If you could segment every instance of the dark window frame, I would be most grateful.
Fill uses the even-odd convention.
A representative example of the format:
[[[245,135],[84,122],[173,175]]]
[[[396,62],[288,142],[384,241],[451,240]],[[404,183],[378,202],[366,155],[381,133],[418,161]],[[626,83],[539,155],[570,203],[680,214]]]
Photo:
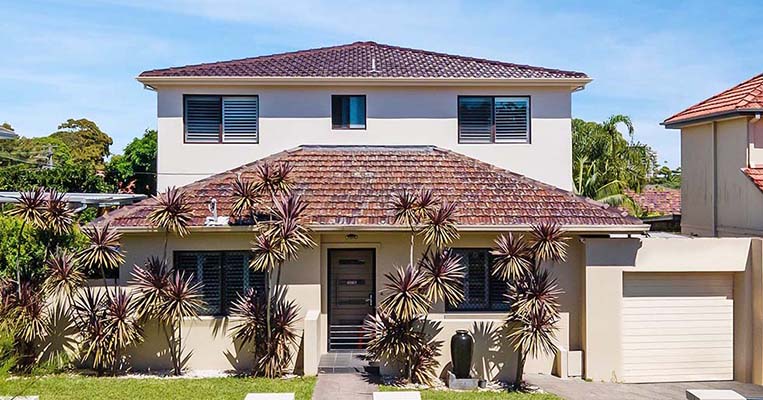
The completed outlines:
[[[459,247],[450,249],[456,253],[468,251],[480,251],[486,253],[487,263],[485,270],[485,291],[487,299],[487,306],[482,308],[467,308],[469,309],[460,308],[461,305],[453,305],[446,302],[445,309],[445,313],[483,313],[487,312],[498,313],[507,313],[509,307],[504,298],[506,292],[493,294],[491,291],[492,286],[491,281],[496,280],[501,281],[492,274],[493,262],[490,248],[477,247]],[[500,297],[500,304],[505,306],[500,307],[494,306],[492,300],[495,297]],[[464,265],[468,272],[469,265]],[[464,283],[467,280],[465,275]],[[464,295],[467,296],[466,289]]]
[[[532,144],[532,103],[530,95],[458,95],[456,107],[457,109],[457,128],[458,144],[471,145],[484,145],[488,144],[509,145],[523,145]],[[527,99],[528,110],[527,111],[527,140],[524,142],[496,142],[495,108],[495,98],[522,98]],[[463,142],[461,138],[461,98],[491,98],[491,116],[492,120],[491,131],[491,141],[487,143],[477,143]]]
[[[177,268],[178,264],[178,258],[184,254],[219,254],[221,265],[219,274],[220,288],[219,300],[220,310],[216,313],[207,313],[203,311],[199,314],[200,316],[213,317],[230,317],[230,311],[226,305],[227,293],[227,283],[225,271],[225,253],[238,253],[251,255],[250,250],[173,250],[173,268]],[[265,285],[266,293],[261,294],[267,297],[267,287],[270,285],[265,275]],[[250,269],[249,274],[266,274],[263,272],[257,272]],[[194,280],[198,279],[194,271]],[[248,268],[248,266],[244,266],[244,268]],[[204,284],[203,280],[201,283]]]
[[[367,108],[368,106],[367,95],[363,94],[331,94],[330,115],[332,130],[367,130],[368,120],[368,115]],[[334,101],[335,97],[363,97],[364,115],[364,120],[363,127],[354,127],[338,125],[334,124]]]
[[[211,144],[247,144],[252,145],[260,143],[260,98],[259,94],[223,94],[197,94],[183,94],[182,106],[183,122],[183,143],[186,144],[198,145]],[[255,97],[257,100],[257,117],[256,115],[257,124],[256,141],[252,142],[230,141],[223,141],[223,125],[222,116],[223,98],[227,97]],[[218,130],[218,140],[215,142],[206,142],[188,141],[187,122],[186,118],[187,112],[187,97],[216,97],[220,99],[221,115],[221,119]]]

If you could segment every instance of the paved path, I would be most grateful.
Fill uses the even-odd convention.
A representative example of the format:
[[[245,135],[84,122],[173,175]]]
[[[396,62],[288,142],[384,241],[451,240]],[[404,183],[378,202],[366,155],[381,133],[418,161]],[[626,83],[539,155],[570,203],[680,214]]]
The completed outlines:
[[[763,386],[730,381],[720,382],[690,382],[668,383],[638,384],[625,384],[594,382],[588,382],[578,379],[563,380],[554,376],[529,374],[524,376],[526,381],[541,388],[547,392],[553,393],[567,400],[596,400],[607,399],[630,400],[686,400],[685,390],[690,389],[726,389],[733,390],[748,398],[763,399]]]
[[[372,399],[372,393],[378,390],[378,385],[372,382],[363,375],[356,373],[342,373],[338,374],[319,374],[313,393],[312,400],[357,400]]]

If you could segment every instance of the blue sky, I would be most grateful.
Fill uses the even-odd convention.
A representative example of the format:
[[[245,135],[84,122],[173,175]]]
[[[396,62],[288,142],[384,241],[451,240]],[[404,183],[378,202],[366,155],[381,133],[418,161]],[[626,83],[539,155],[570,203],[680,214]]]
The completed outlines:
[[[4,59],[0,65],[0,121],[8,121],[24,136],[46,135],[68,117],[93,119],[116,140],[112,150],[118,152],[147,127],[156,127],[155,94],[143,89],[134,77],[146,69],[237,58],[365,40],[526,64],[584,71],[595,81],[573,97],[573,113],[575,117],[600,121],[613,114],[629,114],[636,124],[637,139],[655,147],[661,160],[677,166],[680,161],[678,133],[657,125],[668,115],[763,71],[763,42],[755,3],[680,1],[601,2],[549,1],[507,2],[479,1],[355,2],[301,1],[262,2],[227,0],[120,0],[77,2],[0,0],[0,41]]]

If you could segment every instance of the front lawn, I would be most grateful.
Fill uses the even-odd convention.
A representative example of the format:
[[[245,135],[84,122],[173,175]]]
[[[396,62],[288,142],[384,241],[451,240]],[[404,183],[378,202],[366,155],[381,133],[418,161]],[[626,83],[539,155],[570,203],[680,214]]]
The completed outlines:
[[[552,394],[545,393],[543,394],[538,393],[534,394],[515,392],[465,391],[431,390],[420,390],[422,400],[561,400],[560,398]],[[395,391],[404,390],[392,386],[380,386],[380,391]]]
[[[296,392],[296,400],[310,400],[316,379],[312,377],[285,379],[245,378],[206,378],[168,379],[146,378],[98,378],[73,375],[59,375],[37,378],[13,378],[0,381],[0,396],[40,395],[41,400],[71,400],[92,399],[115,400],[119,399],[204,400],[208,399],[223,400],[243,400],[247,393],[258,392]]]

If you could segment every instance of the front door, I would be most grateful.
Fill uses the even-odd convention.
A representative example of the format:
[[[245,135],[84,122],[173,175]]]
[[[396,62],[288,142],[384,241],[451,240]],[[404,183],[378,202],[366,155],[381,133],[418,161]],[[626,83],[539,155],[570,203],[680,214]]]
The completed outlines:
[[[329,305],[329,350],[361,350],[365,348],[366,341],[363,336],[362,325],[366,316],[374,311],[375,303],[375,284],[374,280],[375,268],[375,249],[329,249],[328,287]]]

